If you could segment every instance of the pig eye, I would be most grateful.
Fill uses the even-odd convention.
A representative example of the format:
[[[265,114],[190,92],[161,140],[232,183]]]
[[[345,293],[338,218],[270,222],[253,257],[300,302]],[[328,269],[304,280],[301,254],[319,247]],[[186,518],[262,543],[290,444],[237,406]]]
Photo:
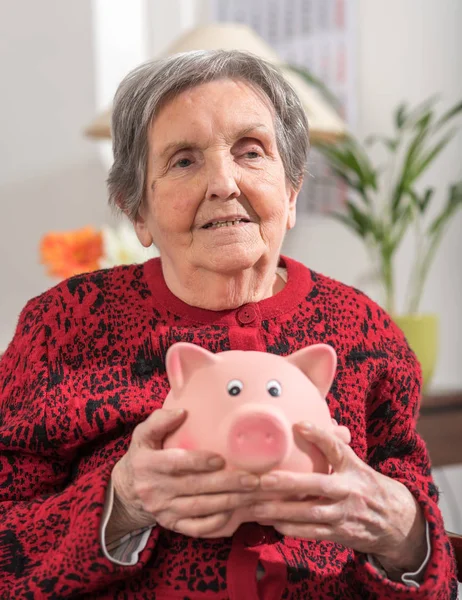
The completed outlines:
[[[239,380],[235,379],[233,380],[232,380],[228,383],[227,388],[228,393],[232,396],[237,396],[241,392],[243,388],[243,383]]]
[[[282,388],[279,382],[275,380],[270,380],[267,384],[266,388],[268,392],[271,396],[276,397],[280,396],[282,392]]]

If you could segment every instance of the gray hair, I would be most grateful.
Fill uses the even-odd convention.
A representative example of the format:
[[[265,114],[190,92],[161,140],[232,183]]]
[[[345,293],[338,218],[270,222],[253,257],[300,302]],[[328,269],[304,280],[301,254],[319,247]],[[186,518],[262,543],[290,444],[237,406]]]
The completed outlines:
[[[275,115],[275,129],[277,145],[283,164],[286,177],[293,188],[297,190],[303,178],[309,147],[308,123],[301,103],[295,92],[276,67],[252,54],[235,50],[204,50],[181,53],[145,63],[128,74],[121,83],[115,95],[112,116],[112,134],[114,162],[108,177],[109,203],[119,208],[133,220],[137,215],[145,193],[148,147],[148,134],[151,123],[164,105],[183,91],[214,80],[227,79],[243,80],[264,93],[274,107]]]

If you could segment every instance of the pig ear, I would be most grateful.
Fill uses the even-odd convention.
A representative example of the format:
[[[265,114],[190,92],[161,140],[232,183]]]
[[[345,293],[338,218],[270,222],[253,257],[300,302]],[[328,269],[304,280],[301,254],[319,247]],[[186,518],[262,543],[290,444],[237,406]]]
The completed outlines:
[[[337,357],[333,348],[326,344],[316,344],[302,349],[286,357],[286,360],[298,367],[312,382],[320,392],[323,397],[326,396],[332,384],[335,374],[337,363]]]
[[[212,353],[200,347],[190,343],[183,342],[179,342],[172,345],[168,350],[166,356],[166,369],[171,387],[175,392],[180,392],[195,371],[201,368],[215,364],[218,358]]]

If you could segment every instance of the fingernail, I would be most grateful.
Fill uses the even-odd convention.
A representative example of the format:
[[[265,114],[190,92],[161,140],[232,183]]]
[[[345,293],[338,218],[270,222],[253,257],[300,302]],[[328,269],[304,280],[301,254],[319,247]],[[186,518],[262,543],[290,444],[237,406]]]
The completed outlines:
[[[275,475],[264,475],[261,479],[261,487],[264,488],[269,488],[274,487],[278,484],[279,478]]]
[[[214,468],[219,468],[223,466],[224,465],[224,461],[222,457],[217,456],[209,459],[208,462],[209,467]]]
[[[303,432],[310,433],[312,430],[313,432],[313,424],[309,422],[301,422],[299,427]]]
[[[240,478],[240,482],[243,487],[248,488],[254,488],[258,485],[259,481],[259,477],[252,475],[245,475]]]
[[[184,414],[185,410],[183,409],[175,409],[173,412],[173,416],[176,417],[178,417]]]

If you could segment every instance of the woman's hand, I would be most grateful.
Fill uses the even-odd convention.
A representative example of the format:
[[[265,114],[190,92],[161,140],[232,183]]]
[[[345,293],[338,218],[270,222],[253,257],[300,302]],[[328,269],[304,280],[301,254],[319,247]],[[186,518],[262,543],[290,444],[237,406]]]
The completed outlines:
[[[328,432],[304,423],[294,426],[296,444],[303,450],[307,450],[310,444],[314,444],[322,451],[333,468],[333,473],[329,475],[316,473],[300,474],[285,472],[275,472],[261,477],[261,489],[282,492],[287,496],[303,500],[276,500],[257,503],[253,509],[256,521],[272,525],[281,533],[289,536],[337,542],[361,552],[375,555],[389,575],[419,569],[426,555],[425,521],[421,510],[411,493],[404,485],[376,471],[362,461],[346,443],[334,432]]]
[[[112,473],[112,480],[115,494],[113,510],[106,531],[107,543],[139,528],[157,523],[163,527],[189,536],[198,537],[210,535],[215,530],[225,525],[236,508],[249,505],[256,499],[252,491],[258,489],[259,478],[244,472],[223,470],[224,462],[223,458],[211,452],[176,449],[162,449],[162,442],[166,435],[180,426],[187,413],[163,409],[158,409],[135,428],[128,451],[115,466]]]

